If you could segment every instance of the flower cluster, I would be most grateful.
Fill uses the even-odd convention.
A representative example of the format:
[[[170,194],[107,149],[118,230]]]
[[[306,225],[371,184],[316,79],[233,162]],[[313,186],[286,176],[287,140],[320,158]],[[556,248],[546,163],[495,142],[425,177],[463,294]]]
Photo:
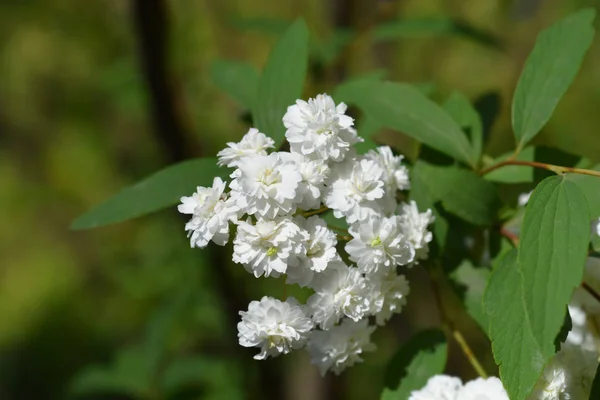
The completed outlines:
[[[458,378],[445,375],[437,375],[430,378],[425,387],[417,391],[413,391],[408,400],[510,400],[500,380],[495,377],[485,378],[479,378],[463,385],[462,381]]]
[[[238,334],[240,346],[260,348],[255,359],[263,359],[305,347],[323,375],[329,370],[337,374],[361,360],[362,353],[374,349],[370,337],[376,326],[384,324],[405,305],[409,289],[408,280],[398,271],[402,267],[409,267],[428,257],[428,244],[433,238],[427,227],[434,221],[431,209],[421,213],[414,202],[399,202],[402,192],[410,188],[408,170],[402,163],[402,156],[395,155],[389,147],[381,147],[359,156],[353,146],[362,141],[353,127],[353,119],[345,114],[346,107],[343,103],[338,105],[328,95],[319,95],[307,102],[300,100],[288,108],[283,120],[290,151],[274,151],[274,140],[253,128],[237,143],[230,143],[218,155],[218,165],[232,168],[229,185],[216,177],[211,188],[199,187],[191,197],[182,197],[179,211],[192,216],[186,226],[192,247],[205,247],[210,242],[223,246],[230,238],[230,230],[235,231],[232,259],[256,277],[285,277],[286,282],[310,289],[312,293],[304,305],[292,298],[282,301],[266,296],[250,303],[248,310],[241,312]]]

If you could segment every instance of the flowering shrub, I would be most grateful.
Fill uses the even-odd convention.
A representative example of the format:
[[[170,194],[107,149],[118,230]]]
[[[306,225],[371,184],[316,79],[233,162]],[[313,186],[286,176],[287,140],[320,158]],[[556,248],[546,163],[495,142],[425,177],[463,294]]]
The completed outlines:
[[[305,301],[266,294],[239,311],[238,336],[240,346],[256,348],[255,360],[265,360],[305,348],[322,375],[342,373],[376,348],[370,336],[410,302],[410,286],[405,274],[411,267],[426,270],[433,290],[432,299],[441,314],[441,328],[415,333],[390,361],[382,399],[438,400],[563,399],[600,399],[597,317],[600,313],[600,166],[582,157],[564,157],[529,144],[547,122],[574,78],[592,41],[595,11],[585,8],[541,32],[516,87],[512,104],[512,123],[516,144],[513,151],[495,158],[483,154],[485,135],[481,114],[463,95],[454,92],[441,107],[428,98],[425,87],[405,83],[387,82],[374,75],[354,77],[331,90],[332,96],[322,93],[304,102],[301,98],[308,57],[308,30],[301,19],[290,26],[276,44],[256,84],[257,90],[240,97],[248,100],[254,126],[236,143],[230,143],[213,158],[191,160],[169,168],[128,189],[75,221],[74,228],[87,228],[116,222],[179,203],[178,211],[190,217],[185,226],[192,248],[231,244],[231,260],[256,278],[276,278],[309,292]],[[423,152],[409,161],[389,146],[376,144],[374,133],[380,127],[388,127],[420,142]],[[454,339],[479,377],[473,381],[445,375],[448,341]],[[484,368],[460,322],[468,315],[487,337],[496,366]],[[534,190],[508,199],[497,195],[500,185],[527,184]],[[452,313],[443,300],[451,289],[463,306],[461,319]],[[358,131],[346,103],[361,111]]]

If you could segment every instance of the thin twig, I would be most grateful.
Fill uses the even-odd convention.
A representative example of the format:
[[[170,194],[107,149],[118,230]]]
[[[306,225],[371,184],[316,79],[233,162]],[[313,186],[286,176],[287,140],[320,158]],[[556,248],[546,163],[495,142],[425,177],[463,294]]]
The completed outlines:
[[[515,247],[517,247],[519,242],[519,236],[510,231],[504,227],[501,227],[499,233],[503,236],[511,241]]]
[[[593,297],[599,302],[600,302],[600,294],[597,292],[590,286],[585,282],[582,282],[581,286],[584,289]]]
[[[526,166],[548,170],[553,172],[557,174],[570,173],[575,173],[600,177],[600,172],[592,170],[586,169],[567,167],[544,163],[532,161],[527,161],[515,160],[509,159],[496,164],[484,169],[480,171],[480,175],[485,175],[497,169],[501,168],[505,166],[513,165]]]
[[[301,214],[302,216],[307,217],[324,213],[329,210],[329,208],[325,206],[324,206],[320,208],[319,209],[305,212]]]
[[[335,226],[329,224],[326,226],[331,229],[339,232],[346,235],[349,235],[349,232],[345,229]]]
[[[488,375],[466,341],[463,335],[455,326],[452,320],[446,314],[440,294],[440,286],[437,279],[437,274],[435,270],[430,270],[430,280],[435,301],[439,310],[443,325],[451,332],[452,336],[456,341],[471,365],[478,374],[484,379],[488,377]]]

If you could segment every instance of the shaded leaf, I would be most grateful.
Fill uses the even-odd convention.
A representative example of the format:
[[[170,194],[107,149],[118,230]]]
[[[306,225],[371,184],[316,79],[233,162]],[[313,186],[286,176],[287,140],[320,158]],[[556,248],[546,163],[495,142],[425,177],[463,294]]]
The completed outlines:
[[[354,100],[359,107],[369,116],[376,119],[383,125],[401,132],[439,151],[471,165],[475,164],[470,144],[466,136],[456,122],[436,104],[426,97],[412,85],[400,83],[369,81],[356,86],[357,94]]]
[[[433,329],[420,332],[410,338],[396,353],[388,366],[386,371],[385,386],[381,396],[381,400],[406,400],[412,391],[421,389],[430,377],[443,373],[447,358],[447,343],[443,331]]]
[[[489,92],[482,95],[475,100],[474,106],[481,118],[482,124],[484,143],[490,135],[493,125],[497,118],[500,112],[501,102],[500,94],[496,92]]]
[[[477,112],[466,97],[460,92],[454,91],[448,99],[443,105],[444,109],[454,120],[469,136],[471,140],[471,145],[473,153],[472,156],[474,160],[478,160],[481,156],[483,143],[483,127],[481,119]]]
[[[494,221],[499,202],[494,185],[486,181],[474,172],[454,166],[436,166],[419,160],[413,168],[412,176],[419,180],[418,185],[426,187],[430,201],[441,201],[444,208],[449,212],[475,225],[490,225]],[[420,187],[418,190],[423,191]]]
[[[216,166],[216,158],[202,158],[189,160],[172,165],[123,190],[119,193],[77,218],[71,225],[71,229],[88,229],[108,225],[142,216],[177,204],[182,196],[190,196],[198,186],[211,186],[215,176],[226,177],[230,171]]]
[[[450,275],[453,284],[463,302],[466,311],[487,334],[489,326],[488,318],[484,311],[483,304],[483,295],[491,272],[488,268],[476,267],[468,260],[464,260]]]
[[[501,46],[499,40],[492,35],[476,28],[463,21],[455,20],[447,18],[415,18],[388,22],[375,27],[372,34],[374,40],[378,41],[389,40],[407,37],[415,37],[427,35],[455,35],[467,38],[481,44],[499,49]]]
[[[221,90],[228,94],[234,99],[247,109],[251,110],[254,106],[256,100],[259,80],[259,74],[255,68],[245,63],[241,62],[225,60],[216,60],[211,64],[210,73],[212,82]]]
[[[527,60],[515,90],[512,107],[512,125],[517,140],[518,148],[521,148],[535,136],[549,120],[555,108],[575,77],[586,53],[592,42],[594,31],[592,23],[595,16],[595,9],[589,8],[576,12],[552,25],[539,34],[534,48]]]
[[[262,33],[279,35],[284,33],[290,25],[290,21],[283,19],[267,17],[236,17],[231,20],[232,25],[241,30],[254,30]]]
[[[557,335],[554,343],[555,347],[555,351],[558,352],[561,348],[562,343],[565,343],[568,335],[572,328],[572,320],[567,306],[565,314],[563,323]]]
[[[272,49],[259,81],[257,99],[253,113],[255,124],[258,129],[271,137],[278,143],[283,142],[285,130],[282,119],[289,106],[294,104],[297,99],[301,98],[307,71],[308,61],[308,45],[309,33],[304,21],[300,18],[290,26]]]
[[[597,368],[595,376],[593,381],[590,395],[589,400],[593,400],[600,399],[600,363]]]

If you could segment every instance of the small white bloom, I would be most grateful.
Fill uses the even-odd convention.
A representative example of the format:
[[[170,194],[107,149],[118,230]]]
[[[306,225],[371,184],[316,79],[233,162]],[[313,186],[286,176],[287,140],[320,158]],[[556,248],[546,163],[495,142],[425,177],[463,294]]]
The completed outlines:
[[[486,379],[480,378],[468,382],[458,391],[457,400],[509,400],[508,395],[501,382],[497,377],[490,377]]]
[[[302,286],[309,286],[315,273],[319,273],[324,271],[330,263],[341,261],[336,249],[337,239],[335,233],[328,229],[327,224],[323,219],[316,215],[308,218],[297,216],[294,220],[299,227],[307,232],[308,238],[306,245],[306,253],[300,257],[299,262],[296,266],[288,267],[287,274],[287,283],[291,284],[296,283]]]
[[[285,302],[266,296],[259,301],[252,301],[247,312],[241,311],[242,320],[238,324],[238,336],[240,345],[246,347],[260,347],[260,353],[253,357],[259,360],[288,353],[293,349],[297,349],[304,346],[313,327],[312,321],[306,314],[303,307],[293,298],[288,298]]]
[[[321,375],[324,375],[329,369],[338,376],[344,369],[362,361],[361,356],[363,352],[375,350],[375,346],[370,340],[370,336],[376,327],[368,325],[368,320],[364,319],[357,322],[348,319],[344,319],[341,324],[326,331],[313,331],[310,337],[307,345],[307,349],[311,357],[311,363],[315,364],[319,368]]]
[[[528,202],[533,192],[534,191],[530,191],[530,192],[521,193],[518,197],[518,206],[522,207],[527,205]]]
[[[383,325],[391,318],[392,314],[401,312],[402,308],[406,303],[406,299],[410,291],[410,287],[404,275],[398,275],[393,269],[385,274],[381,274],[367,275],[366,279],[368,286],[368,291],[370,295],[369,301],[371,307],[370,314],[375,316],[377,325]]]
[[[234,243],[233,261],[244,265],[247,271],[253,273],[257,278],[263,275],[267,277],[271,276],[276,277],[286,272],[288,266],[297,266],[299,257],[303,256],[306,252],[305,244],[308,239],[308,234],[297,226],[290,218],[281,217],[273,220],[258,220],[254,226],[250,220],[238,222],[237,234]]]
[[[243,158],[259,155],[267,155],[267,149],[274,147],[274,140],[260,132],[255,128],[251,128],[243,137],[240,142],[236,143],[232,142],[227,143],[227,147],[217,154],[219,166],[237,167]]]
[[[341,263],[331,264],[323,273],[316,275],[312,283],[312,286],[316,293],[311,296],[306,303],[311,310],[313,319],[324,330],[330,329],[335,324],[345,315],[355,321],[361,320],[370,309],[368,288],[365,279],[360,273],[357,268],[349,267]]]
[[[591,226],[591,234],[594,235],[600,236],[600,219],[596,219],[592,221]]]
[[[385,195],[383,178],[384,172],[374,161],[365,159],[358,159],[354,162],[346,162],[334,168],[325,199],[325,204],[334,211],[334,214],[337,218],[346,217],[348,223],[352,223],[364,220],[370,216],[376,214],[379,207],[375,200],[382,198]]]
[[[353,128],[353,119],[345,114],[347,108],[344,103],[340,103],[337,107],[331,97],[325,94],[321,94],[309,101],[297,100],[295,105],[289,106],[283,118],[283,122],[287,130],[285,135],[293,152],[314,158],[324,160],[342,161],[352,145],[362,140]]]
[[[237,170],[231,176],[233,180],[230,185],[232,192],[236,192],[236,197],[239,201],[240,208],[244,208],[248,215],[257,214],[266,218],[274,218],[278,215],[285,215],[295,211],[297,199],[297,189],[302,177],[293,163],[284,161],[279,153],[272,153],[266,156],[258,156],[242,159]]]
[[[588,351],[579,346],[575,346],[568,343],[564,343],[559,351],[545,368],[532,393],[528,400],[565,400],[588,399],[598,363],[598,356],[596,352]]]
[[[425,386],[421,389],[417,391],[413,391],[408,400],[459,400],[458,395],[459,391],[462,387],[462,381],[458,378],[445,375],[437,375],[430,378]]]
[[[588,351],[596,351],[594,340],[594,337],[587,325],[587,316],[584,310],[579,307],[572,305],[568,306],[570,317],[571,317],[572,327],[568,334],[565,342],[572,345],[579,346]]]
[[[413,261],[415,256],[415,250],[413,246],[402,232],[400,217],[396,216],[387,218],[383,217],[372,217],[360,223],[354,225],[348,230],[353,237],[346,245],[345,249],[350,256],[350,260],[356,263],[360,271],[367,274],[375,273],[381,271],[386,271],[398,265],[406,265]]]
[[[295,164],[298,171],[301,175],[302,179],[299,184],[297,190],[297,207],[303,210],[310,210],[320,208],[322,199],[321,198],[324,192],[325,187],[325,183],[330,171],[329,166],[322,160],[312,160],[300,154],[294,153],[284,153],[289,160]]]
[[[370,150],[365,156],[365,157],[374,161],[384,170],[384,180],[388,191],[393,192],[394,196],[397,190],[406,190],[410,189],[410,185],[408,169],[402,164],[403,156],[395,156],[389,146],[381,146],[374,150]]]
[[[189,197],[181,197],[181,203],[178,207],[178,212],[185,214],[192,214],[191,220],[185,225],[185,229],[188,233],[192,247],[205,247],[211,240],[215,243],[222,246],[229,240],[229,223],[236,220],[240,208],[235,204],[227,200],[227,195],[224,191],[226,184],[217,176],[213,181],[213,186],[209,188],[203,187],[197,187],[196,193]]]
[[[401,230],[416,250],[415,260],[423,259],[427,259],[429,249],[428,245],[431,241],[433,237],[431,232],[428,230],[428,226],[434,222],[434,217],[430,209],[423,213],[419,213],[419,212],[416,202],[412,201],[409,203],[405,203],[399,206],[400,218],[400,222]]]

